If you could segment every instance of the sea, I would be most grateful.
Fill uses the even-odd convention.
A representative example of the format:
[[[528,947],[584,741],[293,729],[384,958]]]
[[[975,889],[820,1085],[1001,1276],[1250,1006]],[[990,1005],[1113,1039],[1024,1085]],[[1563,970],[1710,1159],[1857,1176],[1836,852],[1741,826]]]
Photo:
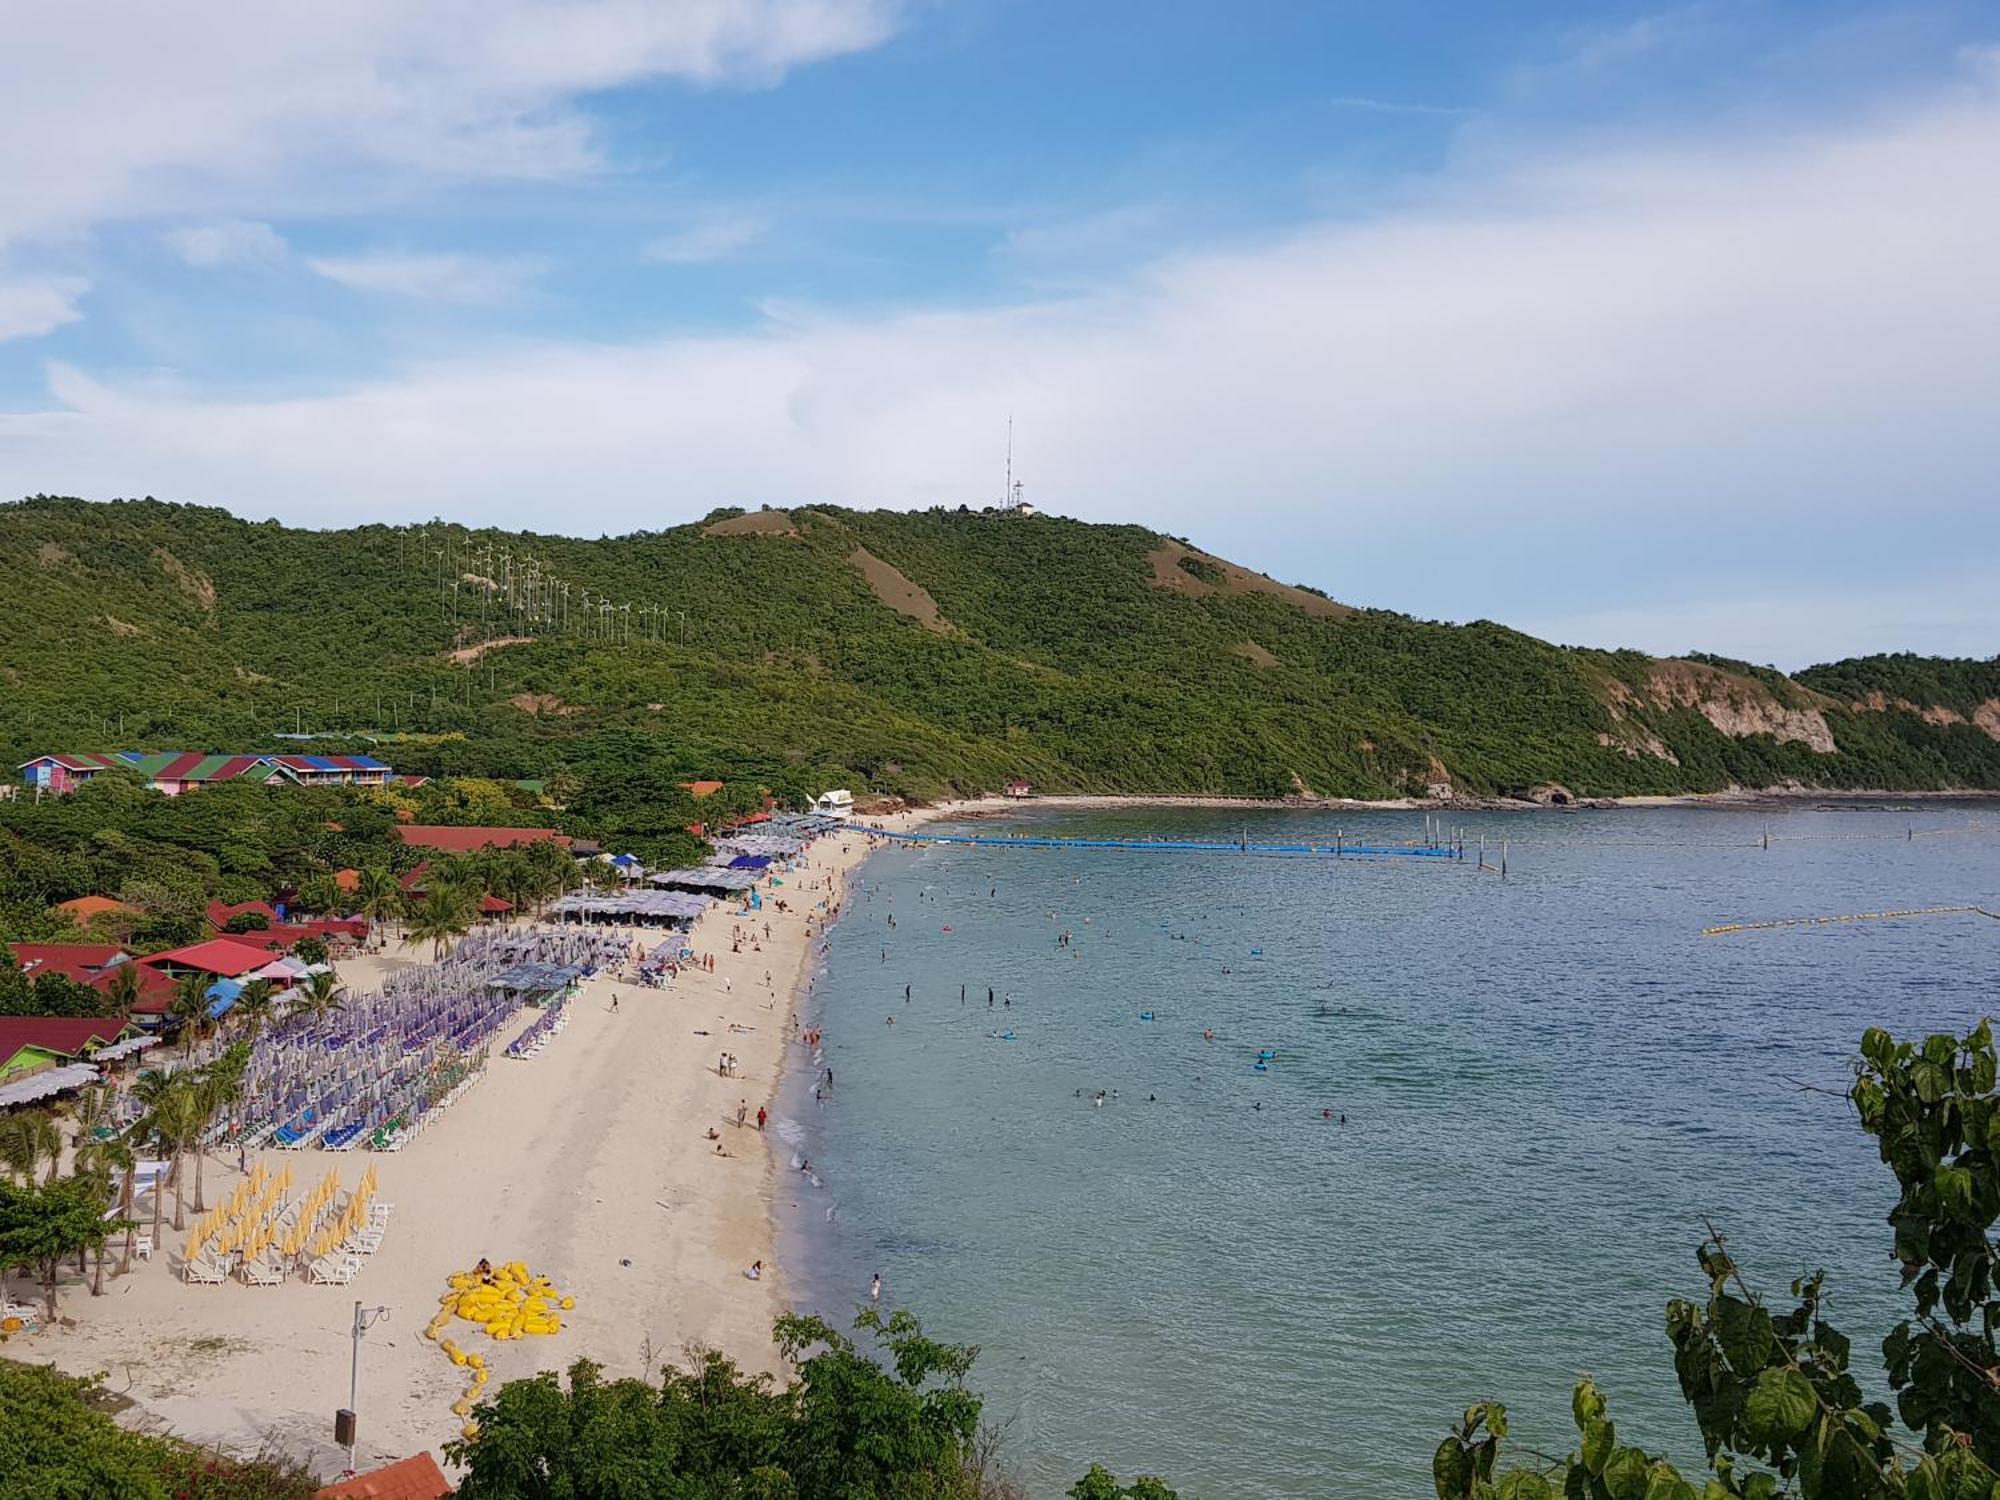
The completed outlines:
[[[1713,1225],[1757,1288],[1782,1305],[1795,1278],[1822,1269],[1866,1386],[1880,1393],[1879,1341],[1903,1307],[1885,1221],[1895,1186],[1844,1097],[1862,1030],[1961,1031],[2000,1007],[2000,921],[1969,912],[1703,933],[1714,926],[1976,904],[2000,911],[2000,805],[1929,801],[1444,814],[1454,859],[1036,847],[888,846],[864,864],[819,962],[804,1016],[825,1035],[821,1064],[795,1057],[778,1119],[795,1166],[780,1180],[780,1248],[798,1305],[848,1324],[880,1275],[884,1310],[910,1310],[932,1337],[978,1346],[973,1376],[1007,1465],[1036,1500],[1060,1496],[1091,1465],[1162,1476],[1184,1496],[1400,1499],[1428,1494],[1431,1452],[1469,1403],[1501,1399],[1521,1446],[1570,1450],[1569,1390],[1586,1373],[1606,1391],[1621,1436],[1698,1468],[1701,1439],[1678,1393],[1662,1316],[1669,1298],[1705,1295],[1694,1251]],[[1043,809],[933,831],[1310,844],[1400,843],[1437,837],[1420,813]]]

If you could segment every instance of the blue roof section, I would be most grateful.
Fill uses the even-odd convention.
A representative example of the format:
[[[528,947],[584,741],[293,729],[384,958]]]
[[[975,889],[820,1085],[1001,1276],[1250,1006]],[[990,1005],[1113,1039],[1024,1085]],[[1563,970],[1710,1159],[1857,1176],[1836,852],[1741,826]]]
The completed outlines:
[[[368,756],[355,755],[348,758],[359,768],[369,770],[389,770],[387,764]]]
[[[333,760],[322,756],[302,756],[313,768],[324,771],[332,771],[341,769]]]

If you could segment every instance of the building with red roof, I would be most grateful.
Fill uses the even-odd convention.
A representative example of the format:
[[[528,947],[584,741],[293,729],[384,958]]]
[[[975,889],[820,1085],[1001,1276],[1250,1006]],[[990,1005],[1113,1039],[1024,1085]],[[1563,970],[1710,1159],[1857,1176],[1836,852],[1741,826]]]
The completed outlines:
[[[52,910],[65,913],[80,926],[87,926],[95,919],[109,915],[124,918],[138,915],[135,909],[116,899],[100,895],[86,895],[57,904]]]
[[[210,925],[219,931],[225,928],[229,920],[244,913],[253,913],[263,916],[270,926],[280,925],[281,919],[276,909],[268,903],[254,900],[233,904],[224,903],[218,900],[209,902],[206,909],[206,917]]]
[[[128,955],[116,945],[10,943],[9,947],[15,961],[32,980],[51,974],[60,974],[79,983],[92,984],[105,972],[127,959]]]
[[[130,770],[144,777],[151,787],[171,796],[216,783],[238,780],[267,784],[382,786],[393,774],[389,765],[367,756],[338,756],[121,751],[42,755],[19,766],[25,784],[35,789],[60,793],[69,791],[108,770]]]
[[[313,1500],[442,1500],[454,1493],[442,1471],[427,1451],[387,1466],[330,1484],[316,1491]]]
[[[0,1017],[0,1081],[8,1081],[68,1063],[86,1060],[96,1049],[141,1033],[123,1018],[30,1017]]]
[[[233,937],[212,939],[144,957],[134,961],[176,980],[191,974],[205,974],[223,978],[238,978],[270,962],[270,950]]]
[[[568,847],[567,836],[553,828],[518,828],[427,825],[401,824],[397,830],[405,844],[450,853],[468,853],[487,848],[508,848],[540,842],[554,842]]]

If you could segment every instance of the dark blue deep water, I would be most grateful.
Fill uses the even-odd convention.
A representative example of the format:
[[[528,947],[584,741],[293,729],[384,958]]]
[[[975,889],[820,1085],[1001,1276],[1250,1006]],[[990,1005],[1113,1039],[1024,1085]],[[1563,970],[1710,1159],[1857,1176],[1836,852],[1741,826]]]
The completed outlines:
[[[838,1086],[816,1105],[802,1067],[789,1084],[781,1124],[821,1180],[787,1179],[787,1259],[803,1303],[845,1318],[879,1270],[887,1305],[915,1309],[933,1334],[981,1346],[976,1376],[1013,1466],[1038,1497],[1057,1495],[1092,1462],[1161,1474],[1193,1496],[1400,1499],[1429,1493],[1429,1452],[1469,1401],[1505,1399],[1522,1440],[1565,1452],[1569,1386],[1586,1371],[1606,1388],[1623,1437],[1696,1461],[1700,1444],[1676,1391],[1661,1315],[1668,1297],[1702,1293],[1693,1255],[1706,1216],[1725,1231],[1752,1281],[1781,1300],[1792,1277],[1825,1266],[1835,1308],[1865,1367],[1900,1304],[1884,1223],[1893,1185],[1842,1099],[1796,1087],[1842,1088],[1865,1025],[1907,1033],[1964,1027],[2000,1005],[2000,922],[1968,914],[1701,937],[1712,923],[1977,902],[2000,910],[2000,809],[1927,803],[1767,813],[1703,808],[1462,816],[1451,820],[1510,848],[1506,882],[1464,864],[1312,860],[1175,853],[893,847],[865,865],[810,1002]],[[1005,826],[1066,833],[1301,840],[1415,838],[1422,815],[1125,811],[1032,815]]]

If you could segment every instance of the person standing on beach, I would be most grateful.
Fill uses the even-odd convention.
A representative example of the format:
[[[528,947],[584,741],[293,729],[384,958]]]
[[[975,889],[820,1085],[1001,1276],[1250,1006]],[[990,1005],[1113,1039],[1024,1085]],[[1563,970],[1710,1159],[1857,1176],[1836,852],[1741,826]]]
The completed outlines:
[[[765,1107],[760,1106],[757,1112],[757,1127],[761,1133],[765,1129],[767,1121],[767,1111]]]
[[[743,1127],[747,1113],[747,1101],[740,1100],[736,1113],[736,1122],[739,1129]]]

